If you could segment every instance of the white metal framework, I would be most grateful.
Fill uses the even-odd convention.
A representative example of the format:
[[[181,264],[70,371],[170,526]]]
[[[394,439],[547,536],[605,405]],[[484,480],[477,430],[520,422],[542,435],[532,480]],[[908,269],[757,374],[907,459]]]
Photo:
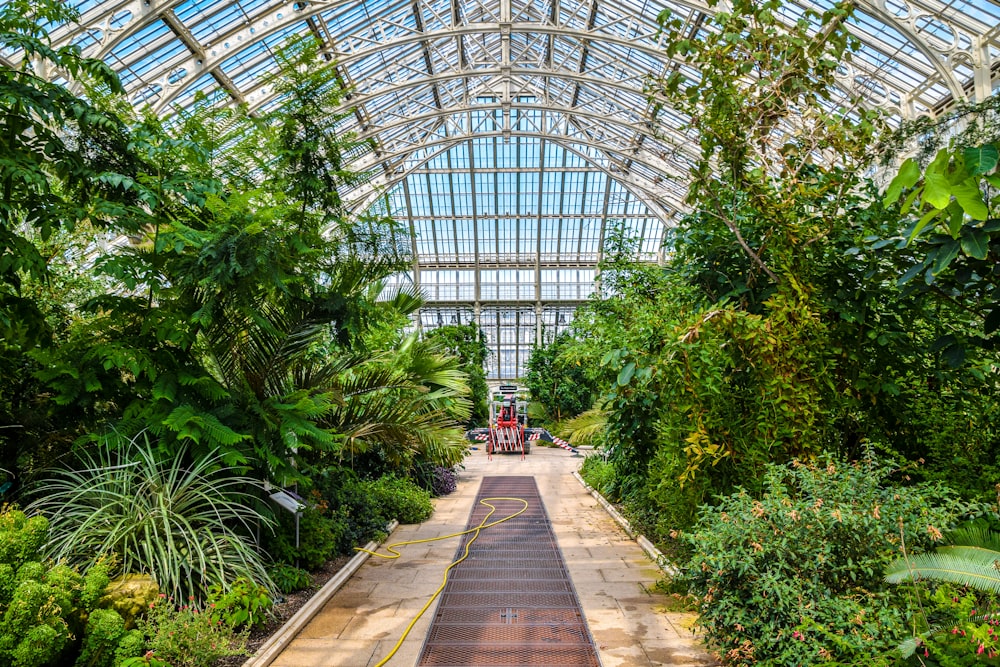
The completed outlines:
[[[655,17],[665,8],[685,20],[691,35],[703,29],[710,8],[698,0],[76,0],[80,22],[51,29],[57,43],[79,43],[86,55],[101,57],[118,71],[133,102],[167,114],[192,104],[197,91],[223,103],[240,102],[257,109],[282,104],[264,80],[275,67],[274,52],[292,33],[316,35],[352,92],[345,104],[354,111],[339,129],[368,140],[369,152],[357,156],[356,168],[377,170],[375,178],[342,195],[357,209],[382,206],[411,229],[414,262],[409,278],[424,288],[429,300],[418,321],[425,328],[476,318],[487,333],[494,355],[491,378],[517,378],[531,347],[569,324],[574,306],[590,294],[609,223],[621,224],[640,240],[639,256],[656,261],[664,229],[681,209],[691,141],[678,130],[683,120],[668,108],[655,111],[643,89],[647,78],[681,66],[664,57]],[[842,66],[839,83],[845,91],[901,117],[935,116],[961,100],[981,101],[1000,87],[1000,5],[997,0],[861,0],[850,28],[865,44],[852,63]],[[830,0],[795,0],[784,10],[791,21],[808,7],[823,9]],[[13,62],[19,54],[0,54]]]

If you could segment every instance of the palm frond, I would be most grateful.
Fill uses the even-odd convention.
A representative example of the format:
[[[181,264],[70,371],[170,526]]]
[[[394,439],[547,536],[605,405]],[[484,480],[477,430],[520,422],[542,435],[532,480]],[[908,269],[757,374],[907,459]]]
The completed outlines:
[[[1000,552],[964,547],[939,547],[936,552],[898,559],[886,568],[885,579],[888,583],[897,583],[924,578],[950,582],[988,592],[1000,593]],[[959,548],[966,551],[951,551]]]
[[[578,445],[591,445],[595,438],[606,430],[608,421],[608,414],[602,408],[594,408],[561,423],[558,435],[561,437]]]
[[[398,285],[379,297],[379,302],[391,308],[395,311],[403,315],[409,315],[415,312],[424,305],[425,299],[422,293],[415,287],[411,285]]]
[[[949,545],[977,547],[1000,553],[1000,533],[989,530],[986,526],[971,523],[959,527],[949,532],[945,537]]]

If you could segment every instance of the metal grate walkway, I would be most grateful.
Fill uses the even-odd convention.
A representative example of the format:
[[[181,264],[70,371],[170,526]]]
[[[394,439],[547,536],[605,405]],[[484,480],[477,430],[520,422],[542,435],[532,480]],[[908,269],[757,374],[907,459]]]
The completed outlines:
[[[490,510],[478,500],[501,496],[521,498],[528,502],[527,510],[515,518],[482,531],[470,549],[468,558],[453,569],[443,593],[418,663],[419,667],[495,667],[569,665],[576,667],[600,667],[600,662],[533,477],[523,476],[484,477],[468,525],[469,529],[478,526]],[[491,501],[498,508],[491,521],[516,512],[524,505],[515,501]],[[461,556],[471,535],[465,535],[457,553]]]

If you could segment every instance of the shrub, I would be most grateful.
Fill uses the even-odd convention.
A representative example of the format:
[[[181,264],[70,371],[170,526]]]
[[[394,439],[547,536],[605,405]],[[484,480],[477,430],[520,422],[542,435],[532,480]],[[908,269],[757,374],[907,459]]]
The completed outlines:
[[[368,491],[368,483],[360,481],[351,469],[333,468],[326,471],[317,484],[317,490],[345,522],[346,528],[338,545],[338,552],[344,554],[351,553],[354,546],[365,543],[385,529],[387,520],[372,509],[372,500]]]
[[[16,667],[38,667],[66,664],[74,647],[74,638],[84,632],[87,615],[96,605],[100,593],[108,583],[108,564],[101,560],[83,576],[64,564],[53,565],[42,560],[38,550],[47,538],[48,520],[39,516],[29,518],[22,512],[6,506],[0,509],[0,664]]]
[[[76,667],[113,667],[116,661],[117,653],[121,639],[126,635],[126,625],[124,619],[116,611],[109,609],[96,609],[90,614],[82,643],[81,651],[76,663]]]
[[[285,564],[278,564],[269,570],[270,577],[279,591],[285,594],[293,593],[308,588],[313,584],[309,573],[305,570]]]
[[[271,521],[252,508],[255,501],[251,491],[260,485],[256,480],[235,474],[215,452],[189,463],[183,448],[168,457],[158,456],[148,442],[134,439],[115,452],[106,446],[79,454],[82,468],[59,470],[37,488],[38,498],[28,509],[46,512],[50,517],[50,539],[47,556],[85,566],[111,554],[117,557],[124,573],[150,573],[162,590],[183,600],[192,595],[201,599],[210,585],[246,577],[270,586],[262,558],[251,538],[259,524],[269,525]]]
[[[339,553],[347,530],[346,522],[339,511],[331,511],[329,503],[315,492],[310,495],[305,508],[299,518],[299,540],[296,548],[296,537],[295,516],[283,511],[278,519],[278,528],[267,545],[267,549],[273,559],[286,564],[300,566],[309,570],[315,570]]]
[[[217,584],[210,588],[208,610],[213,621],[220,621],[234,628],[257,628],[266,624],[269,611],[274,604],[267,589],[246,578],[240,578],[226,586]]]
[[[11,566],[15,570],[29,560],[37,560],[40,552],[48,539],[49,523],[45,517],[39,515],[28,517],[23,512],[15,510],[5,504],[0,510],[0,563]],[[8,580],[6,576],[0,584]]]
[[[419,523],[428,519],[433,511],[429,492],[421,489],[411,480],[390,475],[375,480],[363,482],[362,486],[370,503],[372,513],[380,519],[383,526],[394,519],[405,524]]]
[[[458,473],[454,468],[447,468],[434,465],[425,470],[421,470],[421,486],[429,491],[433,497],[439,497],[451,494],[457,489]]]
[[[211,667],[215,661],[228,656],[246,655],[247,630],[237,632],[228,624],[214,620],[194,604],[176,607],[170,599],[162,598],[150,606],[147,616],[138,620],[138,628],[144,635],[147,648],[156,659],[167,662],[171,667]]]
[[[295,548],[295,528],[294,517],[285,512],[279,518],[279,527],[267,545],[267,550],[276,562],[314,570],[336,555],[351,553],[353,547],[363,543],[385,529],[387,523],[395,519],[403,523],[418,523],[427,519],[433,511],[429,492],[422,489],[410,479],[388,476],[373,480],[359,480],[352,471],[337,467],[333,467],[316,476],[315,487],[307,495],[307,507],[300,518],[299,531],[299,547]]]
[[[908,633],[903,593],[884,584],[881,576],[885,566],[900,553],[901,528],[910,553],[930,548],[949,526],[972,509],[957,500],[955,494],[942,486],[895,486],[889,483],[893,470],[875,461],[851,464],[830,459],[823,465],[768,465],[759,500],[743,490],[721,499],[717,506],[703,508],[693,533],[686,537],[695,552],[684,573],[693,593],[701,597],[699,624],[705,628],[707,639],[730,664],[802,665],[826,662],[872,665],[885,658]]]

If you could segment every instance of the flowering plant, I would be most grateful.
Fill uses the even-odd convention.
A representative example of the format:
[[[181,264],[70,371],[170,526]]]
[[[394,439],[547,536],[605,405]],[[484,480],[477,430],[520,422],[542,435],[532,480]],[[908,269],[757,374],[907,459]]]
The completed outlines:
[[[213,620],[210,614],[197,607],[192,597],[186,605],[176,606],[172,599],[161,594],[156,602],[151,603],[146,617],[137,620],[138,629],[144,633],[148,650],[147,657],[167,662],[173,667],[209,667],[220,658],[236,655],[246,655],[247,631],[238,632],[224,622]]]

